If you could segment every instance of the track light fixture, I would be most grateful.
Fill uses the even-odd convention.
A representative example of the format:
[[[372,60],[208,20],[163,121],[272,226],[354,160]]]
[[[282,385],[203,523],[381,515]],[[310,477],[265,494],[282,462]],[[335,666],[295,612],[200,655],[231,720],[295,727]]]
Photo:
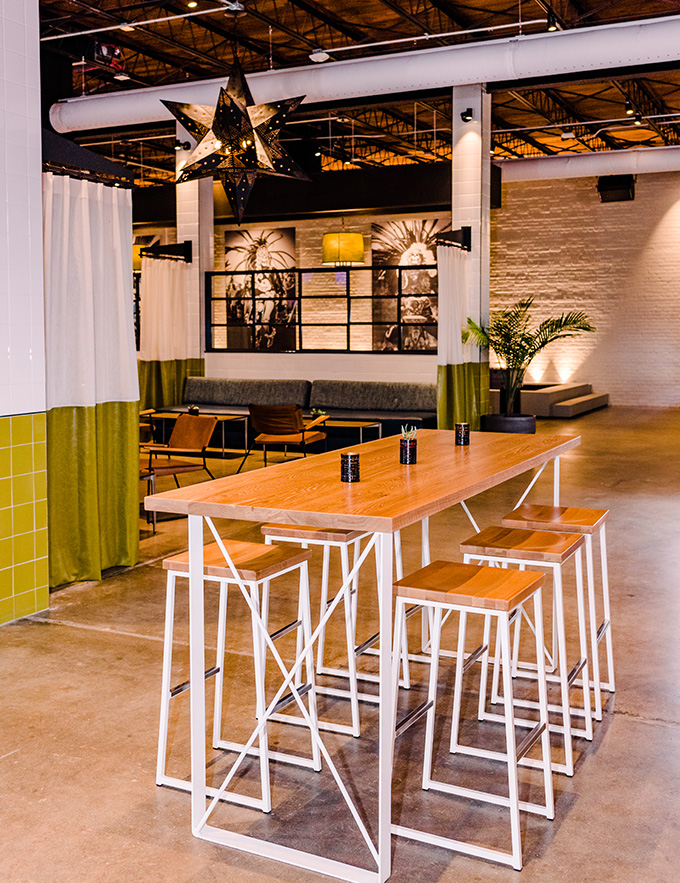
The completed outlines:
[[[554,32],[558,30],[558,26],[555,14],[552,10],[547,10],[547,32]]]
[[[642,124],[642,116],[640,112],[636,112],[634,120],[634,125],[639,126],[643,125]]]
[[[175,139],[174,148],[176,151],[183,150],[189,150],[191,146],[190,141],[183,141],[179,139]]]
[[[309,57],[312,62],[318,63],[322,63],[328,60],[330,56],[324,49],[318,47],[313,50]]]
[[[631,99],[626,99],[625,102],[625,111],[626,115],[631,115],[631,117],[634,113],[634,109],[630,100]]]
[[[460,117],[463,122],[470,122],[473,118],[473,109],[469,107],[460,113]]]

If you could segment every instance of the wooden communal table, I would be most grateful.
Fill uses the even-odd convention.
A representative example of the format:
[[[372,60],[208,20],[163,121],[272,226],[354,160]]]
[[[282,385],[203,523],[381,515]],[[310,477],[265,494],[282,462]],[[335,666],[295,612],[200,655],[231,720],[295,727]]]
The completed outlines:
[[[455,447],[453,431],[421,430],[418,434],[418,462],[411,466],[399,465],[399,437],[379,439],[359,446],[361,481],[353,485],[340,482],[340,452],[331,452],[146,497],[147,509],[188,515],[190,566],[190,627],[192,830],[197,837],[357,883],[382,883],[390,876],[391,804],[391,774],[393,726],[393,700],[389,684],[392,623],[393,533],[448,508],[537,466],[555,461],[554,504],[558,504],[559,456],[580,443],[579,436],[517,435],[472,432],[469,447]],[[203,555],[203,523],[218,518],[349,528],[372,532],[379,566],[380,626],[380,691],[378,793],[377,843],[368,844],[376,869],[369,870],[210,825],[206,807]],[[350,585],[351,573],[342,590]]]

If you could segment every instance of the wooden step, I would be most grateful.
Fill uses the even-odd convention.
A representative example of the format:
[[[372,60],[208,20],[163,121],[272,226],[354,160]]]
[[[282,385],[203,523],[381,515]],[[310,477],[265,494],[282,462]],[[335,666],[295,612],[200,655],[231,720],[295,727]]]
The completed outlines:
[[[521,413],[526,414],[532,414],[538,417],[546,417],[553,416],[552,406],[563,401],[585,396],[592,393],[592,386],[587,383],[565,383],[549,385],[539,389],[522,389],[520,393]]]
[[[593,393],[581,396],[556,403],[552,405],[550,416],[566,418],[608,406],[609,402],[609,396],[605,393]]]

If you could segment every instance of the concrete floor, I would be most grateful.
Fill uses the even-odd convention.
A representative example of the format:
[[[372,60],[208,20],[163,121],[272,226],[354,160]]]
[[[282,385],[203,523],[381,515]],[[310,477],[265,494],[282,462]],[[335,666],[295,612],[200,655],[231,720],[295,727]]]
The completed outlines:
[[[163,556],[186,546],[186,521],[163,521],[154,537],[141,520],[143,563],[100,582],[72,585],[51,595],[51,610],[0,628],[2,704],[0,719],[0,880],[15,883],[156,883],[201,883],[227,879],[247,883],[277,880],[312,883],[324,877],[203,842],[191,837],[188,795],[154,785],[164,605]],[[579,759],[575,778],[556,777],[557,816],[553,822],[523,814],[524,881],[677,881],[680,810],[680,668],[677,575],[680,568],[679,411],[608,409],[571,421],[539,422],[539,432],[580,433],[583,444],[562,459],[563,501],[610,508],[609,540],[617,686],[591,744],[577,739]],[[369,866],[367,854],[326,773],[314,774],[276,764],[272,766],[275,812],[270,817],[231,807],[219,812],[240,830],[292,837],[299,843],[324,842],[329,855]],[[508,845],[507,811],[422,792],[418,786],[423,727],[417,725],[399,740],[396,753],[394,815],[402,824],[425,822],[437,830],[503,847]],[[393,840],[393,881],[517,881],[517,871],[400,839]],[[240,738],[247,736],[247,720],[239,709],[250,702],[248,686],[252,680],[248,622],[235,603],[226,668],[225,725]],[[328,736],[328,746],[370,815],[374,799],[373,759],[377,718],[374,706],[362,705],[362,739]],[[496,780],[503,789],[503,768],[450,760],[446,750],[448,698],[443,696],[437,772],[444,778]],[[459,507],[432,519],[432,556],[458,558],[457,544],[472,532]],[[519,478],[472,500],[471,507],[481,526],[491,523],[511,508],[524,485]],[[186,775],[187,693],[172,703],[169,772]],[[179,589],[175,682],[187,675],[186,591]],[[308,746],[302,730],[278,725],[271,736],[283,746]],[[405,569],[419,565],[418,528],[405,531]],[[220,525],[233,537],[259,539],[258,526],[235,523]],[[272,612],[272,623],[287,620],[286,583]],[[530,500],[550,502],[550,477],[542,477]],[[215,596],[208,589],[207,633],[214,644]],[[369,635],[376,617],[367,603],[360,622],[360,634]],[[347,721],[347,703],[324,704],[324,713]],[[248,769],[240,784],[246,791],[255,787],[257,767]],[[404,708],[419,701],[419,684],[399,701]],[[236,460],[216,464],[224,474],[234,470]],[[312,583],[316,594],[320,566],[315,556]],[[441,684],[451,681],[451,665],[442,666]],[[537,780],[528,772],[524,786],[533,794]],[[364,598],[370,598],[370,573],[363,576]],[[211,770],[221,770],[222,758],[213,752]],[[329,655],[340,655],[339,629]],[[417,681],[422,681],[426,666],[415,666]]]

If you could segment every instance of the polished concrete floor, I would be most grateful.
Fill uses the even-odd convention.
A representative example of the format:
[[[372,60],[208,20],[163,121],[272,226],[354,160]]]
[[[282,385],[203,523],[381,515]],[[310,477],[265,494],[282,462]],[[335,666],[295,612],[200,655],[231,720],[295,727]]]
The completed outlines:
[[[203,842],[191,837],[188,795],[154,785],[164,607],[163,556],[186,546],[186,521],[161,521],[154,537],[141,519],[143,563],[99,582],[71,585],[52,594],[50,611],[0,628],[0,832],[0,880],[15,883],[156,883],[322,881],[321,876]],[[578,763],[574,779],[556,776],[556,820],[523,815],[524,881],[677,881],[680,834],[680,608],[677,589],[680,566],[680,462],[677,455],[680,411],[609,409],[572,421],[540,422],[539,432],[580,433],[583,443],[562,459],[563,502],[610,508],[609,542],[617,686],[591,743],[577,739]],[[222,808],[218,815],[240,830],[304,844],[320,843],[330,856],[370,867],[369,857],[325,769],[320,775],[278,764],[272,765],[274,812],[271,818],[242,809]],[[395,757],[394,819],[506,849],[509,841],[506,810],[420,791],[418,784],[423,726],[416,725],[399,740]],[[509,868],[400,839],[393,840],[393,881],[508,881],[520,878]],[[249,626],[237,598],[231,610],[224,725],[238,739],[246,737],[252,673]],[[330,736],[326,740],[352,792],[360,796],[370,829],[374,800],[375,706],[362,704],[362,737]],[[452,760],[446,752],[448,696],[442,695],[436,773],[449,781],[484,781],[503,790],[503,767]],[[457,544],[472,532],[459,506],[432,519],[432,555],[458,559]],[[173,701],[168,772],[185,777],[189,699],[186,693]],[[520,478],[471,500],[471,507],[481,526],[491,523],[512,507],[524,484]],[[179,588],[174,681],[182,681],[187,669],[186,590]],[[368,568],[361,581],[360,634],[369,635],[375,621]],[[302,729],[273,725],[272,740],[283,748],[309,749]],[[283,581],[272,607],[272,626],[289,616],[295,584]],[[414,664],[415,686],[399,698],[402,709],[418,703],[427,666]],[[418,566],[419,530],[410,528],[404,534],[406,569]],[[257,525],[222,523],[224,533],[241,538],[259,539]],[[322,714],[347,722],[347,702],[323,700]],[[214,648],[215,594],[207,590],[207,633]],[[238,787],[255,794],[257,767],[246,765]],[[549,503],[551,478],[542,476],[530,499]],[[218,752],[210,752],[210,774],[217,776],[225,761]],[[536,774],[525,775],[524,792],[538,798]],[[340,631],[336,628],[328,654],[341,660]],[[319,561],[315,555],[312,571],[313,597],[318,597]],[[451,681],[452,667],[445,662],[440,676],[443,691]],[[472,709],[474,680],[470,678],[465,708]],[[237,461],[225,461],[217,468],[227,474]],[[497,727],[487,725],[486,739],[497,739]]]

